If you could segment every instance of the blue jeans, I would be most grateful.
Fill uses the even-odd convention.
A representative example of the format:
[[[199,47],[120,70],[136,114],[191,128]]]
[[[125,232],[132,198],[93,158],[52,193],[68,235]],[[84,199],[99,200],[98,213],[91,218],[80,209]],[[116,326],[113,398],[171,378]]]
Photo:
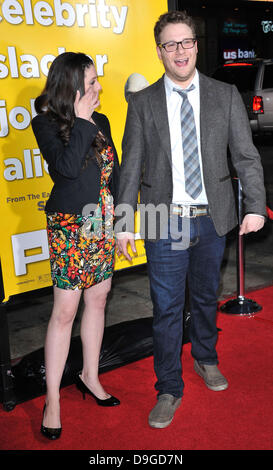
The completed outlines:
[[[177,233],[182,232],[183,224],[189,224],[190,244],[187,248],[180,249],[177,237],[170,228],[170,220],[166,238],[155,242],[147,241],[145,243],[148,270],[150,282],[151,297],[153,304],[153,333],[154,365],[157,381],[155,385],[158,395],[168,393],[176,397],[182,397],[184,385],[182,375],[181,353],[183,332],[183,314],[186,278],[188,279],[190,311],[190,336],[192,356],[202,364],[217,364],[218,360],[215,348],[218,334],[216,324],[217,298],[220,276],[220,269],[225,247],[225,237],[218,236],[210,216],[200,216],[190,219],[176,217]]]

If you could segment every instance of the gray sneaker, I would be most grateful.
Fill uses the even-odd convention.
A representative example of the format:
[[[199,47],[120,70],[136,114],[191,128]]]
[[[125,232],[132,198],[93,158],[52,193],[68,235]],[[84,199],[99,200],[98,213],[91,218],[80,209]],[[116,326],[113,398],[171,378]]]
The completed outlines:
[[[163,394],[159,395],[157,403],[150,413],[149,418],[149,426],[156,428],[164,428],[168,426],[171,422],[174,416],[176,409],[180,406],[181,402],[181,398],[177,398],[169,394]]]
[[[226,379],[221,373],[218,368],[217,365],[210,365],[200,364],[195,359],[194,364],[194,369],[197,373],[197,374],[203,378],[206,385],[210,390],[216,391],[220,391],[224,390],[228,388],[228,383]]]

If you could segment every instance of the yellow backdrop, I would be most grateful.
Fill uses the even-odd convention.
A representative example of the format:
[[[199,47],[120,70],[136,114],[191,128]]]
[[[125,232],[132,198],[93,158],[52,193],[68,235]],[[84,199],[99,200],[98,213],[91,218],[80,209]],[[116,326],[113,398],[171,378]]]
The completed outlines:
[[[32,131],[30,122],[35,113],[33,106],[34,99],[43,89],[50,64],[55,57],[65,51],[83,52],[91,56],[95,62],[102,89],[100,111],[107,115],[110,120],[113,137],[119,156],[127,109],[127,103],[124,96],[124,87],[128,77],[135,72],[143,74],[150,84],[162,74],[162,67],[157,59],[153,35],[153,26],[159,15],[167,10],[167,0],[48,0],[44,1],[28,0],[3,0],[0,5],[0,28],[1,32],[0,53],[0,142],[1,164],[1,261],[6,301],[12,295],[51,285],[47,239],[45,227],[44,206],[51,190],[52,184]],[[115,270],[147,262],[142,240],[137,240],[137,254],[131,264],[124,258],[116,258]]]

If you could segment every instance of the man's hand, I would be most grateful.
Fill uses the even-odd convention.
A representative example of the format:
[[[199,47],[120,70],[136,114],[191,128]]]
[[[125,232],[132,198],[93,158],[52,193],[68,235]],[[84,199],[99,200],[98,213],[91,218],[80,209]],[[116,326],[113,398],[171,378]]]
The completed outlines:
[[[125,232],[121,232],[116,235],[116,246],[118,257],[122,254],[131,262],[132,260],[127,248],[128,243],[129,243],[131,248],[134,253],[137,253],[135,245],[134,233]]]
[[[239,234],[241,235],[246,234],[252,232],[256,232],[263,228],[265,222],[265,218],[261,216],[252,214],[248,214],[243,218],[242,225],[241,223]]]

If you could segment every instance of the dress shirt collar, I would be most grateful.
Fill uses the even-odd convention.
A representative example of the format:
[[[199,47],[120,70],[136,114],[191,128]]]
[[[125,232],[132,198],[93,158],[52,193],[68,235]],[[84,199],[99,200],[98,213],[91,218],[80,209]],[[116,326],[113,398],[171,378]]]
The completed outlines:
[[[172,81],[165,73],[164,77],[164,81],[167,98],[171,98],[170,97],[173,92],[173,88],[179,88],[179,86]],[[199,91],[199,74],[197,69],[195,69],[195,74],[192,80],[188,86],[187,88],[188,88],[193,84],[195,85],[195,89]]]

